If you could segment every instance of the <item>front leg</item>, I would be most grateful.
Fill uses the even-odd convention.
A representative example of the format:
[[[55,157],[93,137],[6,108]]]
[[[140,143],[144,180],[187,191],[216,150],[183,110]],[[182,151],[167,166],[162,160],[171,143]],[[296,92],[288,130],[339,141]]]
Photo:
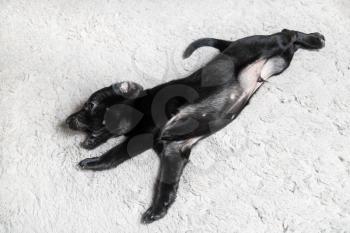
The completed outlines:
[[[143,152],[152,147],[153,138],[153,134],[146,134],[140,135],[134,137],[130,137],[120,144],[116,146],[102,155],[102,156],[90,158],[85,159],[79,162],[79,166],[83,169],[88,170],[92,170],[97,171],[110,169],[116,167],[120,164],[129,159]]]
[[[83,148],[91,150],[96,148],[107,141],[109,139],[113,137],[113,134],[109,132],[106,128],[107,127],[102,127],[102,128],[95,130],[92,133],[88,134],[87,138],[83,141],[81,145]]]
[[[174,203],[179,183],[180,178],[182,174],[184,168],[188,161],[188,157],[191,149],[185,149],[184,142],[171,142],[166,144],[161,155],[161,164],[159,177],[157,182],[154,196],[152,204],[150,208],[146,211],[142,217],[142,222],[146,224],[157,220],[165,216],[170,206]]]

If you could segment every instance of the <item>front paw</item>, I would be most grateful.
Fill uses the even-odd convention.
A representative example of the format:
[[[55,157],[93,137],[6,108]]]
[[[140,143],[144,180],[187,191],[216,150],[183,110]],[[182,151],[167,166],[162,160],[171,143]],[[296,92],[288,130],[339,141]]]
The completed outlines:
[[[166,215],[167,211],[167,209],[166,207],[160,208],[155,208],[151,206],[143,215],[141,220],[143,224],[148,224],[153,222],[162,218]]]
[[[83,160],[78,163],[80,164],[78,164],[81,169],[88,170],[101,170],[100,165],[100,158],[98,157],[94,157],[92,158],[88,158]]]
[[[100,140],[99,138],[91,136],[87,137],[81,144],[81,145],[84,149],[91,150],[96,148],[105,142],[105,140]]]

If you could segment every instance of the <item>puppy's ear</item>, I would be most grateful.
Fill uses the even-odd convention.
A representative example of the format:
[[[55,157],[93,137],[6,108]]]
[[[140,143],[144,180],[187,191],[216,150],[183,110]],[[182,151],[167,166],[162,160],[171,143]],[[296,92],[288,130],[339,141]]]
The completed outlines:
[[[141,96],[143,92],[144,88],[139,84],[134,82],[128,81],[123,82],[117,83],[112,85],[112,87],[116,94],[128,99],[133,99]]]

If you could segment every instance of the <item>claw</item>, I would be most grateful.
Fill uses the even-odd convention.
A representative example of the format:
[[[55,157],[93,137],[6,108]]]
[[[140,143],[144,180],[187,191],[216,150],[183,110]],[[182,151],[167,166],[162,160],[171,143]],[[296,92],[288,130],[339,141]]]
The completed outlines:
[[[149,224],[164,217],[165,216],[167,212],[166,208],[164,208],[158,211],[155,211],[153,207],[150,207],[143,215],[141,221],[144,224]]]
[[[92,158],[88,158],[83,160],[78,163],[80,164],[78,164],[81,169],[90,170],[99,170],[100,164],[98,163],[99,161],[99,157],[94,157]]]

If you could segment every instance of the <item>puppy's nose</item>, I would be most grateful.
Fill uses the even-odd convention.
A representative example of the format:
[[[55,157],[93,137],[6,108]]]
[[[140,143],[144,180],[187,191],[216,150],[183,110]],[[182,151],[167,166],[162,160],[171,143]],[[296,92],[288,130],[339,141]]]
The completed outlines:
[[[71,116],[67,118],[65,122],[68,127],[69,128],[73,130],[76,130],[77,129],[77,125],[73,116]]]
[[[69,125],[70,125],[73,119],[72,120],[72,116],[69,116],[65,121],[66,124]]]

